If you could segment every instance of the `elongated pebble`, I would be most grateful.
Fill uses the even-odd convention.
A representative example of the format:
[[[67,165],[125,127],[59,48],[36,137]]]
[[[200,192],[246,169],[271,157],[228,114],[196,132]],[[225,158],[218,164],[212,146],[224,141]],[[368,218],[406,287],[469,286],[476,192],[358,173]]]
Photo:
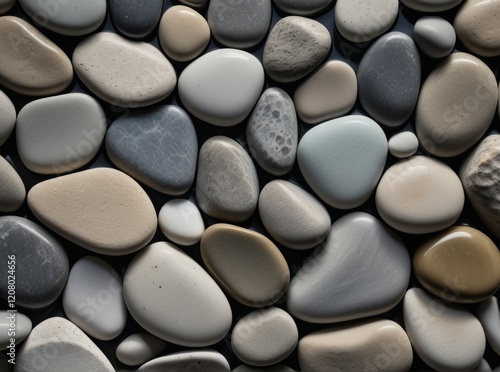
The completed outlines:
[[[0,147],[6,142],[13,130],[15,126],[16,120],[16,111],[14,106],[12,102],[8,96],[4,92],[0,90]]]
[[[435,16],[427,16],[421,18],[415,23],[414,30],[414,38],[416,43],[424,53],[433,58],[443,58],[452,52],[455,46],[456,40],[455,30],[449,22],[443,18]]]
[[[29,317],[20,312],[0,311],[0,350],[6,349],[10,349],[11,343],[11,338],[14,338],[15,342],[13,343],[16,345],[20,343],[28,336],[31,331],[32,327],[32,323]]]
[[[389,152],[394,156],[400,158],[404,158],[409,157],[415,154],[418,149],[419,143],[418,139],[414,133],[410,131],[404,131],[406,132],[401,132],[393,136],[389,139],[388,144]]]
[[[488,343],[495,352],[500,355],[500,306],[498,301],[498,297],[493,296],[480,303],[477,309],[477,316],[482,325],[485,332]]]
[[[316,14],[327,8],[334,0],[311,0],[307,1],[299,0],[274,0],[274,4],[282,11],[291,14],[303,16],[311,16]]]
[[[230,368],[229,363],[223,355],[216,351],[207,349],[208,350],[198,350],[178,352],[154,359],[140,367],[136,372],[153,372],[166,371],[187,372],[196,371],[219,372],[229,372]]]
[[[120,362],[130,366],[136,366],[147,362],[154,358],[164,350],[167,342],[147,333],[137,333],[129,336],[119,343],[115,353],[117,358]]]
[[[151,34],[158,24],[162,13],[163,5],[163,0],[150,0],[146,3],[144,3],[132,0],[109,0],[109,6],[110,14],[114,25],[119,32],[130,38],[143,38]]]
[[[401,3],[410,8],[418,11],[425,12],[438,12],[448,10],[453,8],[460,4],[464,0],[401,0]]]
[[[22,180],[16,171],[6,159],[0,156],[0,212],[13,212],[19,209],[22,205],[26,197],[26,190]]]
[[[172,199],[163,205],[159,213],[158,220],[160,229],[165,236],[173,242],[180,245],[192,245],[199,242],[205,229],[205,225],[199,210],[195,204],[188,200],[182,199]]]

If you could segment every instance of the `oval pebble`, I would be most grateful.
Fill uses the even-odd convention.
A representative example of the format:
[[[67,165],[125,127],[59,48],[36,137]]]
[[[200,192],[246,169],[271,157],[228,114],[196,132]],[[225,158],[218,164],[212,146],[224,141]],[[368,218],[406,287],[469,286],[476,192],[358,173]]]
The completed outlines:
[[[227,224],[216,224],[209,227],[204,233],[201,240],[201,255],[206,268],[220,286],[230,295],[239,302],[249,307],[261,307],[269,305],[280,299],[287,290],[290,280],[290,274],[287,263],[281,252],[268,238],[261,234],[241,227]]]
[[[388,146],[386,137],[380,126],[370,118],[358,115],[352,115],[325,122],[314,127],[303,136],[298,146],[298,163],[301,171],[306,181],[316,194],[326,203],[336,208],[343,209],[349,209],[357,207],[367,201],[375,188],[382,173],[387,155]]]
[[[87,256],[78,260],[71,268],[62,299],[62,303],[64,311],[69,320],[90,336],[100,340],[110,340],[116,337],[124,330],[127,319],[127,312],[123,298],[123,291],[121,279],[117,272],[105,261],[99,258],[91,256]]]
[[[263,310],[257,310],[250,313],[239,320],[234,327],[231,336],[231,347],[237,357],[242,361],[248,364],[256,366],[268,366],[280,362],[292,353],[296,346],[298,341],[298,331],[294,320],[287,312],[279,308],[275,307]]]
[[[306,249],[314,247],[322,242],[329,232],[331,225],[331,219],[327,210],[316,198],[300,187],[290,182],[283,180],[273,180],[266,185],[262,190],[259,197],[259,212],[262,222],[266,229],[273,238],[281,244],[289,248],[296,249]]]
[[[298,372],[293,369],[287,366],[280,364],[275,364],[277,365],[266,367],[257,367],[246,365],[241,365],[234,369],[233,372]]]
[[[172,244],[164,242],[157,242],[142,249],[133,259],[127,268],[123,282],[125,302],[130,313],[140,326],[152,334],[169,342],[188,347],[201,347],[213,344],[221,340],[227,333],[231,325],[232,315],[230,306],[223,292],[200,265],[190,257]]]
[[[298,127],[294,104],[291,98],[286,92],[279,88],[269,88],[262,94],[253,111],[246,126],[246,138],[249,149],[255,160],[265,171],[273,175],[283,175],[291,171],[295,163],[298,141]]]
[[[13,130],[15,126],[16,120],[16,110],[12,102],[8,96],[4,92],[0,90],[0,147],[6,142]]]
[[[477,309],[477,316],[482,325],[485,332],[488,343],[495,352],[500,355],[500,306],[498,301],[498,297],[493,296],[480,303]]]
[[[19,312],[0,311],[0,350],[2,350],[10,348],[11,342],[11,338],[15,337],[15,345],[20,343],[28,336],[31,331],[32,327],[32,323],[29,317]],[[12,334],[14,328],[15,334]]]
[[[22,180],[16,171],[6,159],[0,156],[0,212],[13,212],[19,209],[22,205],[26,197],[26,190]]]
[[[443,60],[429,75],[422,86],[416,110],[415,121],[416,133],[423,148],[432,155],[443,157],[450,157],[458,155],[464,152],[474,145],[483,135],[490,125],[495,115],[498,101],[498,88],[494,74],[486,64],[477,58],[467,53],[458,52],[452,54]]]
[[[0,14],[3,14],[7,12],[16,4],[16,0],[0,0]]]
[[[418,149],[419,143],[418,139],[414,133],[410,131],[406,131],[397,134],[389,139],[388,144],[389,152],[394,156],[400,158],[404,158],[409,157],[415,154]]]
[[[454,27],[446,20],[440,17],[434,16],[428,16],[418,19],[414,26],[414,38],[416,43],[425,54],[433,58],[442,58],[450,54],[454,49],[456,41],[456,36]]]
[[[293,98],[297,113],[301,120],[308,124],[317,124],[321,122],[342,116],[349,112],[353,107],[356,101],[358,90],[357,78],[355,72],[347,63],[340,61],[329,61],[321,66],[296,89]]]
[[[44,228],[25,218],[14,216],[2,216],[0,220],[0,246],[4,253],[0,257],[0,264],[7,269],[9,261],[15,261],[15,301],[15,305],[30,309],[39,309],[50,305],[55,302],[62,292],[68,276],[69,268],[68,258],[64,249],[54,237]],[[1,286],[0,295],[6,301],[8,296],[7,286]],[[4,283],[8,283],[8,271],[2,269],[0,278]],[[14,254],[14,259],[8,258]]]
[[[418,11],[425,12],[439,12],[451,9],[455,7],[460,4],[464,0],[401,0],[401,3],[410,8]]]
[[[27,104],[19,111],[16,127],[16,134],[17,146],[21,160],[28,169],[34,172],[44,174],[58,174],[75,170],[83,166],[92,160],[99,150],[104,139],[107,127],[107,123],[105,114],[99,103],[91,96],[80,93],[71,93],[52,97],[38,99]]]
[[[459,306],[446,304],[419,288],[412,288],[407,291],[403,301],[403,312],[405,328],[414,350],[425,363],[432,368],[439,370],[467,371],[472,369],[480,363],[484,353],[486,344],[485,337],[481,324],[469,311]]]
[[[2,16],[0,20],[0,84],[5,87],[19,94],[34,96],[54,95],[66,89],[73,79],[73,70],[71,62],[65,53],[55,44],[33,26],[20,18],[12,16]]]
[[[179,95],[183,104],[191,114],[208,123],[224,127],[236,125],[244,120],[248,115],[258,99],[264,84],[264,70],[259,60],[249,53],[234,49],[220,49],[205,54],[193,62],[184,69],[179,78]]]
[[[129,336],[119,343],[116,349],[116,357],[120,362],[129,366],[136,366],[147,362],[159,355],[166,347],[166,342],[150,334],[144,333],[137,333]]]
[[[176,72],[171,64],[157,48],[144,42],[130,41],[116,34],[108,32],[99,32],[84,39],[75,48],[72,59],[76,74],[89,90],[103,100],[113,105],[125,107],[142,107],[156,103],[168,97],[176,87]]]
[[[400,161],[388,168],[382,177],[376,191],[376,203],[377,209],[382,219],[392,227],[402,232],[413,234],[422,234],[434,232],[444,229],[453,225],[460,215],[464,205],[464,192],[458,176],[448,165],[436,159],[425,156],[418,155]]]
[[[282,11],[287,13],[292,14],[303,16],[310,16],[320,12],[327,8],[334,0],[310,0],[306,1],[300,0],[274,0],[274,4]]]
[[[259,184],[256,169],[250,157],[240,144],[231,138],[222,136],[216,136],[207,140],[201,147],[199,154],[196,189],[196,193],[198,204],[201,210],[211,217],[231,222],[240,222],[249,218],[257,206],[259,194]]]
[[[263,64],[267,73],[273,80],[283,83],[292,82],[301,79],[318,67],[328,54],[331,47],[331,37],[329,31],[320,23],[314,20],[298,16],[287,16],[278,21],[269,34],[264,47],[263,56]]]
[[[133,0],[109,0],[109,10],[113,24],[118,31],[129,38],[143,38],[151,34],[158,24],[159,23],[163,8],[163,0],[149,0],[147,4]]]
[[[195,371],[218,372],[230,372],[230,367],[228,362],[223,355],[216,351],[212,350],[195,350],[193,351],[183,351],[164,356],[150,361],[139,368],[136,372],[154,372],[165,371],[188,372]]]
[[[421,75],[421,65],[418,50],[413,40],[407,35],[400,32],[391,32],[382,36],[373,43],[364,55],[359,65],[358,72],[359,98],[362,106],[373,119],[379,123],[391,127],[396,127],[407,121],[415,108],[419,95]]]
[[[168,239],[177,244],[182,245],[193,245],[199,242],[205,229],[204,222],[200,213],[195,204],[188,200],[182,199],[173,199],[164,204],[160,210],[158,218],[159,226],[162,232]]]
[[[131,178],[122,172],[111,168],[96,168],[51,179],[36,184],[28,193],[28,205],[35,216],[45,225],[67,239],[89,250],[106,255],[122,255],[137,251],[146,245],[151,239],[156,231],[157,219],[154,207],[148,196],[140,186]]]

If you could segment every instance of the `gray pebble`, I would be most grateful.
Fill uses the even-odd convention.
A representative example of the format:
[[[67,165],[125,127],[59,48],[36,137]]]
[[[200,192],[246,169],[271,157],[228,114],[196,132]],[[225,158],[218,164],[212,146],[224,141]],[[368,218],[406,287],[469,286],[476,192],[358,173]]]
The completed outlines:
[[[307,16],[313,15],[323,10],[329,6],[334,0],[310,0],[306,1],[302,0],[274,0],[275,5],[281,10],[287,13],[296,15]]]
[[[6,159],[0,156],[0,212],[12,212],[18,210],[24,202],[26,196],[26,192],[24,184],[18,173],[16,171]]]
[[[2,146],[8,138],[12,132],[14,128],[16,121],[16,111],[14,105],[6,94],[0,90],[0,146]]]
[[[162,14],[163,0],[109,0],[109,8],[112,20],[117,30],[126,36],[133,38],[142,38],[150,34],[158,24]]]
[[[452,25],[443,18],[435,16],[421,17],[415,24],[414,29],[414,38],[416,43],[424,53],[433,58],[443,58],[452,52],[454,48],[456,40],[456,34]]]

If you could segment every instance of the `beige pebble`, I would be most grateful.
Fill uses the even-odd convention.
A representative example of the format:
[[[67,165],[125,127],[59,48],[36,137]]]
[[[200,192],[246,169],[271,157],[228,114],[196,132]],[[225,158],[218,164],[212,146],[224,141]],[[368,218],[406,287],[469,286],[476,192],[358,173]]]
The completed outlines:
[[[0,212],[13,212],[20,208],[24,201],[26,196],[26,191],[22,180],[14,169],[7,160],[0,156]]]
[[[5,93],[0,90],[0,147],[6,142],[13,130],[15,126],[16,122],[16,110],[11,100]]]

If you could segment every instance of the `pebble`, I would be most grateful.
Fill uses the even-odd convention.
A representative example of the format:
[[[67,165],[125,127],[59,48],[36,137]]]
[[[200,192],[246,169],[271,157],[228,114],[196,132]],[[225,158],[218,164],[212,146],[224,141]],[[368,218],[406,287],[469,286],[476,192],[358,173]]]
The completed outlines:
[[[455,7],[460,4],[464,0],[401,0],[401,3],[407,7],[418,11],[425,12],[439,12],[451,9]]]
[[[480,363],[484,353],[486,344],[484,332],[479,321],[467,309],[454,305],[446,304],[419,288],[412,288],[407,291],[403,301],[403,312],[405,328],[414,350],[425,363],[432,368],[438,370],[469,371]]]
[[[456,41],[456,35],[454,27],[446,20],[440,17],[434,16],[427,16],[419,19],[414,26],[414,38],[416,43],[425,54],[433,58],[443,58],[450,54],[454,49]]]
[[[196,195],[199,207],[205,213],[214,218],[231,222],[240,222],[249,218],[257,206],[259,194],[259,183],[255,167],[249,155],[238,142],[228,137],[222,136],[214,136],[207,140],[200,149],[199,154],[196,189]]]
[[[349,209],[357,207],[367,201],[375,188],[382,173],[386,160],[388,148],[386,136],[380,126],[370,118],[358,115],[352,115],[328,121],[314,127],[303,136],[298,146],[298,163],[301,171],[306,181],[316,194],[325,202],[331,206],[341,209]]]
[[[49,306],[57,300],[64,288],[69,273],[69,264],[67,255],[64,249],[54,237],[44,228],[25,218],[16,216],[2,216],[0,220],[0,248],[3,253],[0,257],[0,263],[5,269],[1,271],[1,279],[4,283],[8,283],[8,272],[7,268],[15,260],[15,305],[30,309],[38,309]],[[2,299],[7,300],[7,285],[1,287],[0,292]]]
[[[209,26],[205,18],[196,11],[186,6],[178,5],[170,8],[164,13],[161,19],[158,32],[159,41],[162,48],[170,59],[182,62],[186,62],[195,58],[205,49],[209,42],[211,33]]]
[[[0,156],[0,212],[13,212],[19,209],[22,205],[26,197],[26,191],[22,180],[16,171],[6,159]]]
[[[464,192],[459,178],[449,166],[439,160],[426,156],[419,155],[400,161],[388,168],[382,177],[376,191],[376,207],[383,220],[392,227],[402,232],[413,234],[423,234],[435,232],[444,229],[453,225],[460,215],[464,205]]]
[[[131,178],[120,171],[110,168],[95,168],[47,180],[36,184],[28,193],[28,205],[33,214],[45,225],[60,235],[76,244],[94,252],[107,255],[122,255],[137,251],[146,245],[151,239],[156,231],[157,219],[154,207],[148,196],[140,186]]]
[[[132,0],[109,0],[109,9],[112,21],[114,26],[119,32],[128,37],[136,39],[143,38],[150,35],[157,26],[163,13],[163,1],[161,0],[138,1]]]
[[[216,224],[209,227],[204,233],[201,240],[201,255],[206,268],[218,284],[232,297],[239,302],[250,307],[261,307],[270,305],[280,299],[287,290],[290,280],[290,274],[286,260],[278,248],[268,238],[261,234],[241,227],[227,224]]]
[[[369,370],[400,371],[409,371],[412,364],[413,356],[411,344],[403,328],[395,322],[387,319],[370,319],[336,325],[308,334],[300,340],[298,347],[299,364],[302,372],[333,371],[365,371]]]
[[[16,372],[30,372],[34,370],[41,371],[61,371],[84,372],[89,371],[114,372],[115,370],[105,355],[91,339],[82,332],[79,328],[69,321],[60,317],[53,317],[45,320],[38,324],[31,332],[18,351],[16,357]]]
[[[248,116],[259,97],[264,84],[264,71],[259,59],[246,52],[230,48],[214,50],[200,57],[185,68],[179,78],[179,95],[183,104],[191,114],[206,122],[214,125],[226,127],[235,125],[241,122]]]
[[[210,0],[179,0],[177,1],[181,3],[187,5],[191,7],[199,10],[205,6],[208,2]]]
[[[78,260],[71,268],[62,299],[64,311],[69,320],[90,336],[100,340],[110,340],[115,338],[124,330],[127,320],[127,312],[123,298],[123,290],[120,276],[105,260],[92,256],[87,256]]]
[[[11,341],[12,336],[15,336],[15,345],[17,345],[23,341],[27,337],[31,331],[32,327],[32,323],[29,317],[19,312],[0,311],[0,350],[4,350],[9,348]],[[15,335],[12,334],[14,328]]]
[[[304,77],[310,73],[321,64],[329,52],[332,44],[330,33],[322,24],[314,20],[299,16],[287,16],[278,21],[269,34],[264,47],[263,56],[263,64],[266,71],[270,78],[278,82],[284,83],[296,81]]]
[[[292,14],[303,16],[311,16],[316,14],[326,9],[334,0],[310,0],[306,1],[300,0],[274,0],[274,4],[282,11],[287,13]]]
[[[22,7],[31,18],[38,24],[47,29],[63,35],[72,36],[81,36],[92,32],[99,28],[105,19],[107,8],[105,0],[88,0],[84,1],[78,0],[67,0],[51,2],[47,1],[27,0],[19,0]]]
[[[413,155],[417,152],[419,145],[418,139],[414,133],[410,131],[404,131],[406,132],[401,132],[391,137],[388,143],[389,152],[394,156],[400,158],[405,158],[409,157]]]
[[[125,302],[130,313],[140,326],[152,334],[166,341],[187,347],[202,347],[214,344],[222,339],[227,333],[231,325],[232,315],[230,306],[224,294],[207,272],[193,259],[172,244],[165,242],[156,242],[142,249],[133,259],[126,269],[123,285]]]
[[[176,87],[176,73],[172,65],[157,48],[144,42],[130,41],[116,34],[108,32],[100,32],[87,37],[76,46],[72,59],[76,74],[87,88],[104,101],[116,106],[127,107],[142,107],[156,103],[168,97]]]
[[[467,53],[458,52],[452,54],[443,60],[429,75],[422,86],[416,110],[415,121],[416,133],[423,148],[432,155],[443,157],[450,157],[458,155],[464,152],[474,145],[483,135],[490,125],[495,115],[498,101],[498,88],[494,74],[486,64],[477,58]]]
[[[116,349],[116,357],[120,362],[129,366],[136,366],[147,362],[159,355],[166,347],[166,342],[148,333],[137,333],[129,336],[122,341],[120,343]]]
[[[296,89],[293,98],[297,113],[301,120],[308,124],[316,124],[345,115],[352,109],[357,99],[358,87],[356,74],[352,68],[347,63],[335,60],[327,62],[321,66]]]
[[[254,311],[241,318],[236,324],[233,329],[231,337],[231,347],[238,359],[248,364],[256,366],[267,366],[278,363],[290,355],[296,347],[298,340],[298,330],[294,320],[287,312],[279,308],[272,307],[268,309]]]
[[[372,40],[385,33],[392,25],[398,16],[399,4],[398,0],[369,0],[365,1],[337,0],[335,7],[335,24],[340,34],[346,39],[353,42],[358,43],[366,42]]]
[[[454,26],[458,38],[466,48],[475,54],[486,57],[493,57],[500,56],[500,3],[497,1],[471,0],[463,3],[455,17],[454,22]]]
[[[263,224],[271,236],[279,243],[289,248],[296,249],[307,249],[315,247],[323,241],[329,233],[331,225],[331,219],[329,214],[325,207],[312,195],[300,187],[288,181],[282,180],[273,180],[266,185],[262,190],[259,197],[259,214]]]
[[[73,70],[71,62],[64,52],[55,44],[33,26],[20,18],[12,16],[2,16],[0,20],[0,85],[20,94],[34,96],[53,95],[59,93],[68,87],[73,78]]]
[[[31,171],[43,174],[58,174],[75,170],[90,162],[96,155],[99,150],[104,139],[107,127],[106,115],[98,102],[91,96],[80,93],[71,93],[62,95],[35,100],[25,105],[20,111],[17,118],[16,131],[17,148],[23,164]]]
[[[4,92],[0,90],[0,147],[6,142],[13,130],[15,126],[16,120],[16,110],[12,102],[8,96]]]
[[[205,229],[204,222],[199,210],[195,204],[188,200],[182,199],[172,199],[163,205],[159,213],[158,220],[161,231],[168,239],[177,244],[185,246],[193,245],[199,242]]]
[[[7,12],[15,5],[16,1],[17,0],[0,0],[0,14],[3,14]]]
[[[230,372],[230,367],[228,362],[223,355],[216,351],[208,349],[207,350],[183,351],[164,356],[150,361],[139,368],[136,372],[154,372],[165,371],[188,372],[195,371],[218,372]]]
[[[321,246],[299,270],[292,280],[288,291],[287,304],[288,311],[297,318],[312,323],[327,323],[340,322],[377,315],[392,309],[402,298],[409,282],[411,267],[408,251],[400,239],[389,230],[376,218],[364,212],[353,212],[342,217],[333,224],[326,240]]]
[[[359,97],[361,104],[368,114],[376,121],[388,127],[396,127],[406,122],[414,110],[418,100],[421,78],[421,64],[418,50],[413,40],[407,35],[400,32],[391,32],[382,36],[373,43],[364,55],[359,65],[358,72]]]
[[[170,195],[180,195],[186,193],[192,185],[195,175],[198,152],[198,143],[195,128],[188,114],[179,107],[172,105],[163,105],[150,109],[146,109],[127,113],[114,121],[108,130],[106,137],[106,151],[112,162],[120,169],[134,178],[157,191]]]
[[[298,372],[289,367],[281,364],[277,364],[272,366],[266,367],[257,367],[246,365],[241,365],[234,369],[233,372]]]
[[[488,343],[495,352],[500,355],[500,308],[498,300],[498,297],[493,296],[480,303],[477,309],[477,316],[483,327]]]
[[[270,174],[280,176],[285,174],[291,171],[295,163],[298,141],[298,127],[294,104],[291,98],[286,92],[279,88],[268,88],[262,95],[256,105],[250,117],[246,127],[246,138],[249,149],[254,159],[260,167]]]

